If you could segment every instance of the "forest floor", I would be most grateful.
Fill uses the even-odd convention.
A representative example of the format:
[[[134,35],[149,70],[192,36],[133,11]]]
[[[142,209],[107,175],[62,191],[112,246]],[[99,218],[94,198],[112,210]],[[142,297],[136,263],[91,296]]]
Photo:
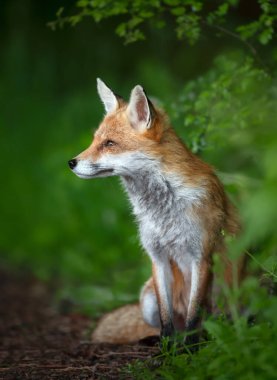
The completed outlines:
[[[52,379],[122,379],[131,379],[132,377],[122,370],[130,363],[137,359],[144,360],[157,353],[157,348],[140,344],[128,345],[122,345],[92,344],[89,340],[89,331],[92,321],[88,317],[75,313],[64,314],[56,310],[53,306],[53,292],[40,282],[31,277],[10,275],[6,273],[0,273],[0,364],[0,379],[16,380],[27,379],[37,380]]]

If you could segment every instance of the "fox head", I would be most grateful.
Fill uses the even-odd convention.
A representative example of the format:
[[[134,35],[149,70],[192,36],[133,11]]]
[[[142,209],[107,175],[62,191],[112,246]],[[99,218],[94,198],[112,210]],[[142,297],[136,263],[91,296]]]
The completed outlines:
[[[156,110],[147,97],[143,89],[140,85],[135,86],[132,90],[128,104],[118,96],[101,80],[97,78],[97,90],[106,112],[103,120],[94,135],[93,141],[88,148],[76,157],[68,162],[69,166],[74,173],[81,178],[86,178],[103,177],[116,175],[123,176],[129,176],[134,174],[152,163],[155,156],[155,151],[161,140],[163,128],[163,123],[161,122],[162,114]]]

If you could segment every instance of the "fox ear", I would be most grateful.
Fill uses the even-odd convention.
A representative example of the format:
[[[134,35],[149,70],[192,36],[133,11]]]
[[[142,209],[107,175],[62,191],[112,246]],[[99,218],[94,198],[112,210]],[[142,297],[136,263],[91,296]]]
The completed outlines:
[[[116,110],[119,106],[119,102],[117,98],[117,97],[107,85],[99,78],[97,78],[97,90],[101,100],[103,102],[106,113],[110,113]]]
[[[140,85],[136,85],[133,89],[130,97],[129,104],[127,108],[127,115],[131,124],[133,128],[141,132],[145,131],[151,127],[152,116],[153,112],[153,107],[151,103],[148,99],[143,89]]]

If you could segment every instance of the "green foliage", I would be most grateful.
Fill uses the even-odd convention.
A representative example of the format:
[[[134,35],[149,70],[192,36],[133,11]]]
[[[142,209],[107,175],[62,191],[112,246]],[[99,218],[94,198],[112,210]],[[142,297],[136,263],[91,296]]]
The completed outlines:
[[[184,346],[179,336],[171,348],[163,347],[160,355],[145,362],[137,362],[125,369],[126,373],[131,374],[134,379],[168,379],[172,380],[183,379],[205,379],[209,378],[216,379],[274,379],[276,375],[276,363],[274,359],[277,346],[277,297],[268,296],[266,290],[260,287],[259,282],[250,277],[237,292],[233,289],[227,298],[229,303],[232,299],[234,311],[232,323],[223,316],[213,317],[203,323],[207,338],[199,343],[199,350],[192,354]],[[241,311],[237,307],[239,299],[243,299],[248,301],[244,317],[239,316]],[[256,315],[255,321],[250,323],[246,321],[248,315]]]
[[[238,27],[237,30],[243,39],[249,39],[256,36],[261,44],[266,45],[273,38],[274,34],[274,30],[277,18],[277,5],[269,0],[259,0],[259,2],[262,12],[258,20]]]
[[[187,136],[187,141],[190,147],[195,153],[199,153],[204,149],[215,149],[219,143],[224,148],[232,142],[223,138],[229,133],[231,139],[241,139],[245,130],[247,134],[247,128],[260,128],[264,122],[268,123],[267,119],[274,107],[275,98],[272,98],[271,94],[268,89],[272,82],[271,78],[262,70],[254,67],[252,60],[238,56],[218,57],[214,64],[214,68],[207,74],[187,83],[178,100],[172,106],[172,112],[174,116],[182,125],[182,133]],[[256,107],[260,107],[259,119],[253,111]]]
[[[128,368],[127,373],[132,375],[134,379],[166,379],[170,380],[181,379],[235,379],[275,379],[276,375],[276,369],[275,354],[277,347],[276,311],[277,306],[276,298],[270,300],[267,304],[274,316],[273,321],[264,320],[253,326],[247,326],[246,322],[241,322],[231,325],[225,320],[219,320],[215,321],[209,320],[204,324],[210,340],[204,343],[199,351],[192,355],[185,352],[181,354],[181,349],[176,349],[162,354],[157,358],[150,360],[146,363],[138,362]],[[264,300],[265,296],[263,293],[260,300]]]
[[[64,8],[60,8],[57,13],[57,20],[48,24],[54,30],[57,26],[62,27],[67,23],[74,26],[88,16],[93,18],[94,22],[99,22],[109,18],[122,16],[115,32],[128,43],[145,39],[145,25],[150,24],[156,28],[162,28],[172,18],[174,23],[176,34],[179,39],[185,39],[191,44],[197,42],[208,26],[218,32],[226,33],[234,37],[249,41],[256,40],[261,44],[266,45],[273,37],[277,19],[277,5],[273,2],[269,0],[257,0],[260,10],[260,14],[257,19],[242,25],[234,25],[229,29],[230,25],[234,19],[234,13],[242,2],[238,0],[226,0],[218,2],[212,1],[192,0],[138,0],[134,1],[124,0],[78,0],[76,3],[77,11],[72,15],[68,16],[64,16]]]

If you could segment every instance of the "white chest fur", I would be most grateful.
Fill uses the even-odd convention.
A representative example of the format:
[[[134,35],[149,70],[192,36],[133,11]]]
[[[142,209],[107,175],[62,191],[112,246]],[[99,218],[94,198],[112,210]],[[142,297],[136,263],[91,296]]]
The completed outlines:
[[[134,213],[138,221],[141,241],[143,246],[152,259],[159,258],[163,256],[171,257],[182,267],[186,266],[187,261],[196,260],[202,255],[202,230],[200,218],[192,212],[192,206],[200,204],[204,196],[204,189],[193,188],[185,185],[177,176],[164,174],[157,170],[152,171],[147,170],[138,172],[136,176],[122,178],[132,204]]]

